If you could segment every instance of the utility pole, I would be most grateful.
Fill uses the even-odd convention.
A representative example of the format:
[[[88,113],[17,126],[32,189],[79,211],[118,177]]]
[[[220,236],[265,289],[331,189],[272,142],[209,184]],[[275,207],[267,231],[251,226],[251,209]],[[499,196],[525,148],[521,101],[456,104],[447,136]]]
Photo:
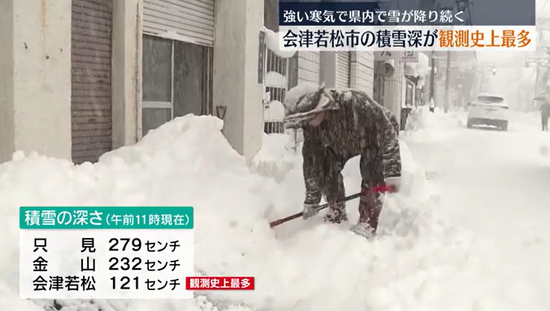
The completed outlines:
[[[535,76],[535,93],[533,97],[536,97],[540,95],[539,87],[540,83],[539,80],[540,82],[541,71],[541,67],[539,63],[537,63],[537,66]]]
[[[429,108],[431,112],[434,112],[435,107],[434,107],[431,106],[432,102],[433,102],[435,106],[435,64],[436,60],[435,55],[435,51],[432,50],[431,55],[431,63],[430,82],[429,99],[429,103],[430,107]]]
[[[542,71],[541,60],[537,59],[536,64],[536,69],[534,91],[534,97],[541,95],[540,84],[541,77],[542,75]],[[539,46],[539,47],[536,52],[536,56],[540,55],[542,51],[543,48]],[[540,38],[543,32],[543,29],[539,28],[538,30],[538,34],[539,38]],[[544,24],[544,23],[545,22],[541,23]]]
[[[452,54],[450,48],[448,48],[446,55],[446,64],[445,85],[445,93],[444,112],[446,113],[448,112],[450,104],[450,84],[451,62],[451,58]],[[454,11],[454,7],[448,7],[443,9],[448,10]],[[457,0],[457,8],[460,8],[459,1]]]
[[[450,84],[451,76],[450,78],[451,72],[451,59],[453,54],[449,48],[446,54],[446,63],[445,86],[445,93],[444,112],[447,113],[449,109],[450,105]],[[460,0],[456,0],[456,6],[458,10],[465,11],[467,10],[468,14],[468,24],[471,24],[471,16],[469,8],[469,1]],[[449,7],[444,9],[453,11],[453,7]]]
[[[429,108],[431,112],[434,112],[434,107],[432,107],[432,103],[433,101],[435,107],[435,51],[433,50],[432,49],[431,56],[431,65],[430,78],[429,95],[428,102]],[[420,5],[421,8],[427,11],[433,9],[435,4],[435,0],[421,0]]]
[[[535,57],[527,61],[527,64],[535,64],[536,74],[534,88],[534,97],[540,96],[542,94],[548,92],[548,73],[550,60],[549,45],[550,42],[543,41],[539,42]],[[550,31],[550,19],[546,18],[538,18],[537,21],[537,31],[539,38],[545,38],[544,33]],[[532,104],[529,106],[533,107],[532,100],[528,101]]]
[[[450,95],[450,75],[451,69],[450,71],[451,65],[451,54],[450,48],[447,52],[446,62],[446,66],[445,87],[445,95],[444,112],[447,113],[449,109]]]

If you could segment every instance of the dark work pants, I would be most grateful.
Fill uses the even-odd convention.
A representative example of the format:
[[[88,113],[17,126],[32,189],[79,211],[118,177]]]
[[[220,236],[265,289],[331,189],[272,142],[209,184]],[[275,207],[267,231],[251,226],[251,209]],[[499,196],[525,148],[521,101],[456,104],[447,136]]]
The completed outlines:
[[[319,181],[320,189],[327,202],[331,205],[327,214],[324,220],[336,223],[347,221],[347,215],[345,209],[345,190],[343,178],[341,172],[348,159],[341,162],[335,159],[327,152],[320,163],[323,163],[323,167],[320,171]],[[384,179],[382,169],[382,157],[374,153],[367,152],[361,156],[360,163],[360,169],[362,178],[361,189],[366,190],[384,184]],[[378,220],[381,212],[383,201],[382,195],[378,194],[362,196],[359,203],[359,222],[366,223],[372,228],[376,230],[378,226]]]
[[[542,130],[544,131],[548,131],[548,121],[550,116],[542,115],[541,116],[542,126]]]

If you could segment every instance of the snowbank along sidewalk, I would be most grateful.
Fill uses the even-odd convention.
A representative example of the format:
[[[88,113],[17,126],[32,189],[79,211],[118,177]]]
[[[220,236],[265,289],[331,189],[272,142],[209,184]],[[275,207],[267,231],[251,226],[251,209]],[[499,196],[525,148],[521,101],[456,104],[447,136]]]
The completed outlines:
[[[40,306],[53,306],[51,301],[24,302],[17,298],[18,235],[18,206],[27,205],[190,205],[195,207],[195,266],[197,275],[251,275],[256,277],[256,290],[252,292],[198,292],[195,300],[187,301],[110,301],[115,311],[168,310],[432,310],[517,309],[531,305],[518,303],[499,290],[498,268],[494,266],[490,248],[477,241],[468,233],[455,228],[438,216],[437,203],[430,193],[423,169],[417,165],[405,142],[401,145],[404,169],[404,192],[388,197],[381,220],[379,237],[371,243],[345,229],[347,225],[337,226],[321,223],[320,216],[307,222],[297,219],[274,230],[269,228],[269,221],[301,211],[304,190],[299,155],[290,155],[286,152],[273,153],[286,145],[285,138],[267,139],[265,148],[254,161],[256,169],[251,171],[242,157],[231,148],[221,133],[222,121],[213,117],[188,115],[167,123],[149,134],[135,146],[121,148],[102,157],[98,163],[75,166],[66,161],[31,155],[16,154],[14,160],[0,166],[0,227],[2,256],[0,260],[0,310],[41,310]],[[348,195],[359,190],[360,180],[357,158],[346,165],[344,174]],[[65,301],[66,310],[99,310],[100,304],[107,311],[105,302]],[[357,200],[347,203],[352,223],[357,219]],[[277,170],[277,178],[270,177]]]

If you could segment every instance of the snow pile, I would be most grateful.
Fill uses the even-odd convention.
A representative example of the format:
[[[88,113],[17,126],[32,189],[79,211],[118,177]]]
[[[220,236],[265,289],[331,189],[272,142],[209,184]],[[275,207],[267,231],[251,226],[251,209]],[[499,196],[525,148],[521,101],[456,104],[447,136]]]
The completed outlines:
[[[463,121],[461,120],[461,116],[457,113],[452,111],[445,114],[441,109],[436,108],[434,112],[430,112],[427,106],[422,106],[413,110],[409,116],[408,123],[409,129],[413,130],[428,129],[452,129],[463,126]]]
[[[436,214],[437,201],[424,191],[424,172],[414,161],[405,144],[401,144],[404,169],[404,191],[387,197],[380,225],[380,237],[370,243],[346,230],[349,224],[338,226],[322,223],[322,216],[306,221],[299,219],[271,230],[267,221],[301,211],[304,189],[299,156],[281,184],[250,171],[242,157],[231,148],[221,133],[222,121],[213,117],[198,117],[189,115],[174,120],[151,132],[137,145],[116,150],[102,157],[99,163],[74,166],[70,162],[33,155],[26,157],[18,153],[13,161],[0,165],[0,228],[2,236],[0,271],[1,310],[33,310],[33,306],[16,306],[29,303],[14,298],[17,288],[18,227],[17,214],[19,205],[191,205],[195,207],[195,266],[197,275],[252,275],[256,277],[256,290],[252,292],[208,292],[207,296],[188,301],[171,300],[155,301],[109,301],[119,311],[166,310],[214,311],[218,310],[352,310],[357,309],[430,310],[513,309],[526,309],[527,304],[509,300],[504,293],[488,291],[506,282],[491,260],[491,250],[479,245],[469,236],[443,222]],[[347,163],[344,173],[347,194],[358,192],[360,184],[358,157]],[[285,158],[282,137],[272,137],[273,142],[266,142],[263,157],[272,152],[274,161]],[[357,200],[346,203],[352,224],[357,218]],[[88,305],[88,310],[99,310]]]
[[[244,159],[231,148],[221,133],[222,121],[217,118],[186,116],[164,125],[157,130],[151,131],[138,145],[119,149],[103,156],[98,164],[74,166],[67,161],[44,157],[34,154],[27,157],[18,152],[12,161],[0,165],[0,228],[3,238],[0,246],[3,252],[0,261],[0,274],[4,283],[16,294],[18,286],[17,264],[18,260],[18,206],[25,205],[190,205],[195,207],[197,241],[195,245],[197,272],[208,271],[215,275],[223,273],[224,267],[233,265],[237,269],[229,272],[240,275],[251,271],[237,262],[246,262],[245,256],[263,258],[263,247],[274,248],[276,241],[264,215],[272,194],[264,192],[273,181],[250,174]]]
[[[251,166],[252,171],[261,175],[275,179],[278,182],[282,182],[285,178],[286,174],[291,171],[299,160],[297,158],[301,156],[301,153],[292,151],[294,142],[288,134],[264,134],[262,141],[262,147],[253,159]]]
[[[402,185],[400,192],[405,195],[411,197],[417,196],[421,197],[425,195],[429,195],[426,188],[426,174],[424,168],[415,161],[413,156],[408,146],[405,142],[401,141],[400,144],[400,150],[403,169],[402,170]]]
[[[403,134],[406,139],[410,141],[414,141],[429,142],[445,140],[451,135],[455,134],[454,130],[460,128],[464,128],[464,116],[462,116],[457,112],[452,112],[444,113],[441,109],[436,108],[433,113],[429,111],[429,107],[423,106],[413,110],[408,117],[407,122],[407,130]]]
[[[4,253],[0,263],[0,274],[4,283],[13,293],[17,293],[17,269],[18,244],[17,209],[22,205],[193,205],[196,213],[196,274],[221,275],[256,275],[258,290],[253,293],[216,293],[211,297],[219,306],[228,307],[232,304],[248,303],[258,308],[290,308],[306,297],[310,304],[316,300],[314,293],[287,292],[288,283],[297,278],[303,281],[298,286],[314,289],[315,281],[303,277],[318,274],[316,269],[325,266],[330,258],[317,257],[315,266],[307,266],[307,257],[302,250],[327,239],[327,234],[336,236],[326,243],[337,245],[344,239],[351,239],[350,243],[360,245],[366,243],[345,231],[336,231],[337,227],[321,225],[315,232],[295,230],[286,232],[295,239],[285,245],[275,239],[273,232],[268,226],[267,212],[277,206],[276,212],[285,216],[300,208],[303,197],[303,184],[300,167],[291,168],[288,182],[279,187],[272,179],[250,174],[243,158],[231,149],[221,132],[222,122],[217,118],[186,116],[172,121],[149,133],[139,144],[114,151],[103,156],[98,164],[74,166],[69,162],[35,155],[26,156],[17,152],[13,161],[0,165],[0,202],[3,207],[0,211],[0,228],[4,237],[0,246]],[[258,158],[272,156],[274,160],[287,158],[286,163],[299,162],[299,157],[292,160],[282,146],[286,143],[285,135],[273,135],[268,138],[263,151]],[[201,307],[198,299],[193,302],[155,301],[157,307],[165,306],[167,310],[179,308],[209,310]],[[348,282],[349,273],[338,276],[339,282]],[[135,304],[119,302],[122,307],[129,308]],[[359,180],[354,177],[353,185],[360,185]],[[298,219],[294,224],[303,225]],[[145,303],[139,303],[140,311]],[[357,256],[348,252],[348,256]]]

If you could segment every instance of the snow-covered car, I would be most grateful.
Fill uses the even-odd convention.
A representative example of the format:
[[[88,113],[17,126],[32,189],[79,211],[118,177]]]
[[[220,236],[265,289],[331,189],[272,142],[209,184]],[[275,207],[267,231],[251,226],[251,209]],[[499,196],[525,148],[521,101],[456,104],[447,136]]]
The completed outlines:
[[[484,125],[495,126],[500,130],[505,131],[508,129],[509,117],[508,113],[509,111],[509,107],[504,97],[498,95],[486,94],[478,95],[475,100],[468,104],[468,112],[467,127],[470,128],[476,125]]]

